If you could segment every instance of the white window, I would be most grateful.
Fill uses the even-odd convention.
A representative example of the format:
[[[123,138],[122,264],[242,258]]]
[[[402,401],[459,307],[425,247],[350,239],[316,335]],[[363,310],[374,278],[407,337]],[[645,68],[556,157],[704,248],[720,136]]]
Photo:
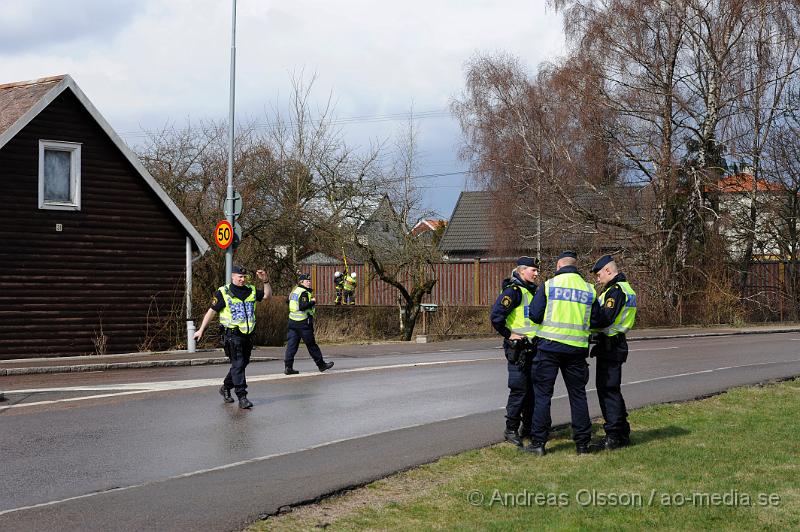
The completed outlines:
[[[80,210],[81,157],[80,156],[81,144],[77,143],[45,140],[39,140],[38,192],[40,209],[69,210]]]

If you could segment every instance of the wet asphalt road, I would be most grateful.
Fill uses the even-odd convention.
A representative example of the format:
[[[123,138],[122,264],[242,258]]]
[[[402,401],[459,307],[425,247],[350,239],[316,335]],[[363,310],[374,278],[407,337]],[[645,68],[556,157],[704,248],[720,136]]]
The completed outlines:
[[[81,374],[3,377],[0,386],[9,400],[0,405],[0,446],[3,456],[0,478],[0,529],[117,530],[238,529],[262,514],[275,512],[280,506],[300,502],[448,454],[497,442],[502,436],[506,370],[500,349],[481,349],[357,358],[338,358],[334,371],[319,375],[307,359],[300,364],[301,376],[284,378],[280,361],[253,364],[248,370],[253,411],[222,404],[216,390],[226,368],[219,366],[164,368]],[[631,342],[631,357],[624,371],[624,393],[629,406],[688,399],[740,385],[800,374],[800,333]],[[553,405],[554,424],[569,421],[568,406],[560,379]],[[659,434],[635,434],[633,439],[640,444]],[[589,394],[593,416],[599,414],[594,392]],[[681,428],[666,426],[663,435]]]

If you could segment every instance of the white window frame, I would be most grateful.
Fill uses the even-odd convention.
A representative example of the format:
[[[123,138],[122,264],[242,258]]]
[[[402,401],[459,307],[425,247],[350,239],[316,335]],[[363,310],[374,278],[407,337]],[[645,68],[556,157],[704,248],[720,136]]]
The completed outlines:
[[[40,209],[57,210],[81,210],[81,143],[49,140],[39,140],[38,190],[38,203]],[[44,160],[45,150],[64,151],[70,153],[70,187],[71,197],[70,201],[46,201],[44,197]]]

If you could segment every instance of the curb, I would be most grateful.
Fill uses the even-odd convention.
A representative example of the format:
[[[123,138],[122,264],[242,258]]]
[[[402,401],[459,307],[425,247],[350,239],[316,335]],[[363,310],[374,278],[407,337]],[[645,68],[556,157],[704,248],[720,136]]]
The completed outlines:
[[[745,335],[768,334],[791,333],[800,332],[800,327],[796,328],[791,328],[776,330],[766,330],[762,331],[756,330],[740,331],[718,332],[695,333],[676,335],[647,336],[641,337],[627,338],[628,342],[639,341],[658,340],[688,338],[711,337],[728,336]]]
[[[122,362],[118,363],[45,366],[0,369],[0,376],[5,376],[35,374],[62,373],[98,371],[125,369],[135,369],[157,367],[171,367],[227,364],[230,360],[226,357],[219,357],[215,358],[188,359]],[[262,362],[280,360],[274,357],[252,357],[250,362]]]

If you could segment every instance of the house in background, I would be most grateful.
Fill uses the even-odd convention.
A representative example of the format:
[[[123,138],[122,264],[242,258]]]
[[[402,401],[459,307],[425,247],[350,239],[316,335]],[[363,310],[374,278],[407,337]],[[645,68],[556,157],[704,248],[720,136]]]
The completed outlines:
[[[781,184],[760,179],[756,180],[750,172],[741,172],[723,177],[714,185],[707,186],[704,191],[720,216],[719,221],[722,233],[728,246],[728,250],[734,258],[740,259],[744,256],[749,240],[753,240],[753,259],[774,260],[780,258],[782,254],[778,234],[785,223],[779,216],[781,208],[791,196],[790,192]],[[753,214],[755,218],[755,231],[751,231]]]
[[[472,260],[512,260],[521,255],[536,256],[540,248],[543,258],[554,256],[566,249],[572,249],[590,256],[606,253],[615,253],[633,246],[634,237],[621,227],[575,220],[552,203],[544,200],[540,205],[541,213],[537,213],[535,202],[528,206],[530,212],[523,212],[519,206],[508,202],[506,196],[488,191],[467,191],[461,193],[439,244],[439,250],[447,261]],[[642,211],[646,202],[641,199],[644,190],[631,188],[612,189],[576,187],[571,198],[573,203],[588,212],[597,212],[604,216],[612,215],[622,223],[632,227],[644,225],[645,221]]]
[[[127,352],[160,348],[158,338],[185,341],[185,284],[193,256],[207,252],[206,242],[68,75],[0,85],[0,179],[4,202],[0,218],[0,359]]]

